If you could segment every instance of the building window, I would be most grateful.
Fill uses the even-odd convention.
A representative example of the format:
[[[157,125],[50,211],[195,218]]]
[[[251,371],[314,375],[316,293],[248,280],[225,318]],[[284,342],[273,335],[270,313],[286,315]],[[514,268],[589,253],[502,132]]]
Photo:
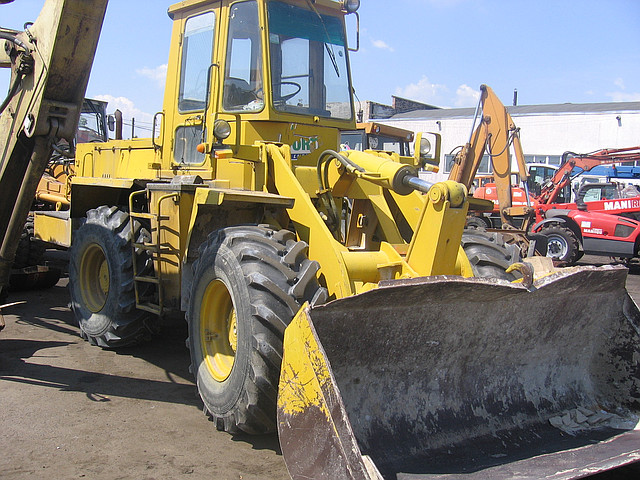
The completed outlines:
[[[530,154],[529,154],[525,156],[525,163],[532,163],[547,164],[552,165],[559,166],[561,162],[561,156],[559,155]]]
[[[493,173],[492,166],[489,155],[484,155],[477,170],[476,175],[489,175]],[[451,154],[445,154],[445,173],[450,173],[455,159],[455,155]]]

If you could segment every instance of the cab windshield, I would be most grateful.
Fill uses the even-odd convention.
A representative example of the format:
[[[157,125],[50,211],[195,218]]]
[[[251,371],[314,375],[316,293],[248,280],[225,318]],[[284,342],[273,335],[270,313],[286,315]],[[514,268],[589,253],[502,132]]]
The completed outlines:
[[[338,17],[329,16],[278,1],[271,1],[268,6],[269,44],[271,63],[271,77],[274,109],[284,112],[342,119],[352,119],[352,108],[349,77],[347,65],[347,51],[342,20]]]

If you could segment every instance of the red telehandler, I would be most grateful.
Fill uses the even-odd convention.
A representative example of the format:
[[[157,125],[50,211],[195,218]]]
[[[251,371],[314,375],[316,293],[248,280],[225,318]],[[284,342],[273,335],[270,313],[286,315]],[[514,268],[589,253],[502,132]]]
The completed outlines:
[[[564,153],[561,165],[552,177],[539,186],[528,181],[523,188],[512,188],[513,202],[526,203],[526,198],[530,207],[529,215],[521,216],[519,226],[531,233],[544,236],[547,241],[547,255],[567,264],[573,264],[585,254],[616,257],[628,259],[638,256],[638,248],[640,241],[640,223],[633,217],[640,209],[640,196],[625,197],[624,193],[613,184],[585,185],[578,193],[576,202],[566,202],[572,180],[577,176],[590,171],[597,166],[634,162],[640,160],[640,146],[616,149],[605,149],[586,154]],[[495,184],[488,184],[475,190],[474,197],[492,200],[498,204],[498,193],[505,188]],[[602,192],[598,200],[586,201],[585,191],[596,188]],[[486,221],[484,217],[474,217],[474,221]]]
[[[577,155],[567,152],[563,157],[564,161],[552,179],[543,185],[535,207],[536,224],[531,227],[531,231],[545,235],[548,241],[548,255],[572,265],[585,254],[615,257],[630,259],[638,256],[638,249],[640,242],[640,222],[627,217],[640,210],[640,197],[624,198],[617,193],[617,198],[602,198],[596,201],[584,202],[579,195],[576,203],[556,203],[560,193],[571,184],[571,180],[576,176],[575,169],[587,172],[597,166],[608,164],[631,162],[640,160],[640,146],[618,149],[607,149],[588,154]]]

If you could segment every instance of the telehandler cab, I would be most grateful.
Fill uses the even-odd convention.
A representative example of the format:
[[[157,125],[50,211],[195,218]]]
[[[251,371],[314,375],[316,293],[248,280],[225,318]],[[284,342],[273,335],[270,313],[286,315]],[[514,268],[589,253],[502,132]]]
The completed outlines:
[[[72,306],[84,338],[107,349],[137,342],[164,319],[187,317],[192,370],[207,413],[220,430],[262,433],[278,429],[284,458],[292,478],[368,479],[391,478],[576,478],[639,459],[640,435],[636,427],[640,405],[640,314],[624,288],[626,269],[581,267],[541,277],[495,234],[462,233],[469,205],[481,206],[459,182],[447,181],[431,186],[416,174],[424,159],[418,147],[412,157],[377,151],[339,151],[340,131],[355,128],[344,15],[356,13],[359,1],[305,0],[185,0],[168,8],[173,25],[164,103],[151,138],[78,145],[69,211],[36,213],[35,228],[40,238],[70,247],[69,277]]]

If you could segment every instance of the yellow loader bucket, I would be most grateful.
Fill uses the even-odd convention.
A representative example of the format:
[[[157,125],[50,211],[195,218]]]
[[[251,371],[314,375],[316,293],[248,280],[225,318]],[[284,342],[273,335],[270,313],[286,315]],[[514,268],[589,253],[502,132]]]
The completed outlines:
[[[640,311],[625,290],[626,268],[611,266],[569,268],[536,281],[531,288],[498,280],[430,277],[381,283],[380,288],[314,308],[303,307],[286,331],[278,403],[278,426],[284,459],[292,479],[532,479],[551,478],[559,480],[581,478],[640,459]]]

